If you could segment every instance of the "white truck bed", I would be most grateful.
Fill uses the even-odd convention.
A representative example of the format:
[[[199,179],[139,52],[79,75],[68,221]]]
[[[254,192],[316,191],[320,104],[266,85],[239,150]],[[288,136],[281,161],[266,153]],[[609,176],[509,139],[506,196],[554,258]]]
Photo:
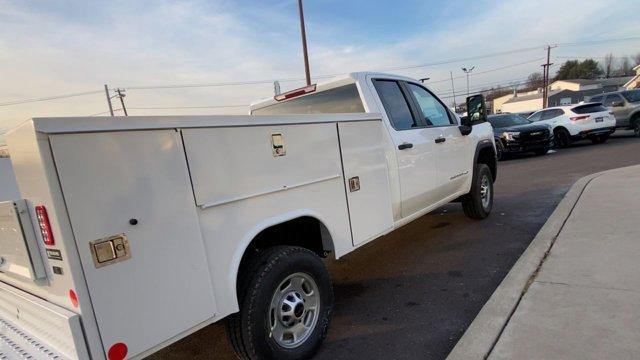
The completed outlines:
[[[38,154],[47,169],[55,167],[58,181],[68,217],[44,201],[62,228],[69,226],[73,235],[58,237],[66,261],[78,256],[81,269],[70,263],[63,267],[65,272],[78,275],[71,285],[78,293],[83,322],[93,313],[105,355],[114,344],[126,343],[129,356],[141,357],[159,346],[238,310],[235,276],[245,250],[253,238],[270,225],[301,217],[318,218],[330,231],[330,247],[338,257],[393,228],[385,141],[380,114],[336,114],[331,115],[143,117],[109,118],[38,118],[9,134],[8,143],[15,146],[14,162],[17,179],[34,179],[44,166],[28,159],[37,154],[28,154],[24,145],[36,138],[42,151],[51,151],[51,155]],[[98,240],[122,234],[130,244],[130,258],[100,267],[89,248]],[[40,184],[23,180],[22,195],[30,199],[42,199]],[[0,279],[48,296],[44,288],[1,273]],[[284,142],[284,156],[275,156],[272,141],[273,134],[280,134]],[[357,175],[364,188],[356,192],[348,192],[346,180]],[[91,298],[90,303],[81,304],[83,295]],[[54,282],[60,275],[50,275]],[[48,187],[56,188],[52,180]],[[134,218],[138,225],[129,224]]]

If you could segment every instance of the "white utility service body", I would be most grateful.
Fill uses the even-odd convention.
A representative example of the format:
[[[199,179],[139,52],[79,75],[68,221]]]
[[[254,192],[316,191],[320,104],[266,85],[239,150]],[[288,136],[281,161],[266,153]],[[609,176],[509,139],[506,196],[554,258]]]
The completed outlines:
[[[317,227],[323,250],[338,258],[372,240],[470,191],[475,163],[490,149],[495,159],[492,129],[488,123],[478,124],[468,136],[461,136],[457,121],[448,126],[395,130],[373,86],[373,79],[414,80],[389,75],[358,73],[318,86],[317,92],[355,84],[365,113],[223,116],[156,116],[68,118],[36,118],[12,130],[6,138],[21,197],[0,203],[0,257],[0,326],[18,329],[25,353],[41,355],[28,345],[30,338],[58,358],[104,359],[141,358],[240,309],[236,292],[238,275],[245,252],[260,234],[281,224],[301,219]],[[53,242],[46,243],[41,229],[42,209],[46,210]],[[18,253],[6,244],[5,238],[27,247]],[[413,143],[413,148],[398,150],[398,145]]]

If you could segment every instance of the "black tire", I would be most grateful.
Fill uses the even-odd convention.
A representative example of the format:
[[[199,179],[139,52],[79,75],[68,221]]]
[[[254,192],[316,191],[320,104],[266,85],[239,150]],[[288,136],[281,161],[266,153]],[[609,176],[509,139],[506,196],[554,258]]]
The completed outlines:
[[[548,147],[544,147],[546,148],[539,149],[533,152],[535,153],[535,154],[539,156],[546,155],[548,153],[549,149]]]
[[[565,148],[571,145],[571,136],[567,129],[561,128],[560,128],[556,130],[555,129],[554,134],[555,144],[557,148]]]
[[[462,198],[462,204],[465,215],[470,218],[475,219],[484,219],[490,215],[493,203],[493,178],[490,170],[488,166],[484,164],[477,164],[475,169],[470,192]],[[488,196],[488,203],[483,200],[482,187],[483,183],[488,186],[489,191]]]
[[[633,127],[634,135],[636,138],[640,138],[640,119],[637,119],[634,124]]]
[[[609,135],[599,135],[591,138],[592,143],[596,144],[600,144],[605,143],[608,139]]]
[[[288,246],[276,246],[257,253],[244,267],[239,280],[238,289],[240,312],[230,316],[228,320],[228,333],[235,352],[242,359],[306,359],[312,357],[321,345],[326,335],[330,321],[334,298],[331,279],[321,259],[313,252],[305,248]],[[318,317],[304,341],[291,348],[281,346],[271,335],[271,324],[273,320],[278,321],[270,310],[272,301],[278,289],[287,278],[301,273],[312,278],[319,293]]]

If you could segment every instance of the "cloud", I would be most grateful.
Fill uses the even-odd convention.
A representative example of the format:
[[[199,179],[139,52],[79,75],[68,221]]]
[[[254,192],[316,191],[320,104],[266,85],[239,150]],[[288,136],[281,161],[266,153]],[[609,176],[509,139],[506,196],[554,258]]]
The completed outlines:
[[[100,89],[105,84],[124,87],[141,85],[225,82],[246,80],[298,78],[303,74],[295,2],[199,1],[82,2],[72,1],[26,3],[0,0],[0,23],[4,24],[0,38],[0,76],[4,85],[0,90],[0,102]],[[402,21],[404,13],[395,14],[388,23],[370,22],[354,13],[350,22],[343,13],[340,20],[333,21],[330,13],[340,11],[340,4],[328,0],[313,5],[329,7],[328,14],[316,17],[307,11],[308,32],[312,75],[342,73],[358,70],[376,70],[462,58],[540,45],[540,49],[461,63],[395,71],[405,75],[446,81],[451,70],[457,78],[462,74],[459,67],[475,65],[477,72],[544,57],[543,44],[634,36],[640,32],[640,24],[629,16],[629,9],[636,8],[633,1],[604,2],[598,1],[536,1],[474,2],[427,6],[420,2],[414,2],[417,14],[410,15],[425,19],[409,29],[395,30],[394,21]],[[169,107],[179,105],[202,105],[249,104],[252,100],[272,95],[272,84],[262,85],[163,90],[128,90],[126,100],[129,107]],[[87,115],[107,111],[105,96],[99,94],[64,100],[0,107],[0,130],[30,117],[49,116]],[[622,55],[635,53],[640,42],[608,43],[595,46],[568,46],[555,49],[553,54],[571,56],[602,56],[609,52]],[[472,86],[513,81],[540,69],[539,63],[532,62],[520,66],[472,76]],[[232,109],[151,110],[131,110],[130,114],[229,113]],[[433,83],[433,88],[442,95],[450,94],[449,82]],[[466,87],[465,79],[456,79],[457,91]],[[285,82],[282,87],[291,88],[302,82]]]

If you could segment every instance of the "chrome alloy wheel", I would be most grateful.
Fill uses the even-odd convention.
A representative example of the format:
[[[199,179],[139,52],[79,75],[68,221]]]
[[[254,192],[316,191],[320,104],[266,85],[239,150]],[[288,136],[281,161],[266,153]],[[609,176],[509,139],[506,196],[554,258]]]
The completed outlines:
[[[294,273],[281,282],[274,292],[271,302],[269,312],[269,316],[270,336],[275,340],[277,344],[285,348],[295,348],[304,342],[314,330],[319,318],[320,310],[320,296],[317,284],[310,276],[304,273]]]
[[[491,198],[491,186],[489,178],[486,175],[482,177],[480,187],[480,192],[482,205],[484,209],[488,209],[490,204]]]

